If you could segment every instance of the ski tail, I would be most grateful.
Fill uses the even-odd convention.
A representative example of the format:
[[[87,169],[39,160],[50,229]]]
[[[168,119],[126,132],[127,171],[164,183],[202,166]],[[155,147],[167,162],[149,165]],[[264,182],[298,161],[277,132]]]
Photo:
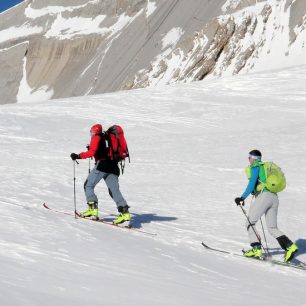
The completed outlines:
[[[242,254],[240,254],[233,252],[217,248],[211,247],[206,244],[202,241],[202,246],[206,249],[210,251],[215,252],[241,257],[245,258],[247,260],[255,260],[267,263],[274,265],[284,266],[306,271],[306,263],[299,261],[298,263],[286,262],[273,259],[270,257],[254,258],[256,257],[246,257]]]

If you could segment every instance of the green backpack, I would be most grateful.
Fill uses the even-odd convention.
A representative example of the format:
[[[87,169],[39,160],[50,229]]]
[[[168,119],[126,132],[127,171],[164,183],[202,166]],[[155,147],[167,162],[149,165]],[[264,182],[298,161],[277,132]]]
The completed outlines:
[[[277,193],[283,191],[286,187],[286,180],[285,176],[283,172],[279,166],[272,162],[264,162],[263,165],[266,177],[266,181],[264,184],[266,188],[270,191],[274,193]]]
[[[286,181],[285,176],[283,172],[279,166],[272,162],[259,162],[258,164],[260,167],[259,172],[259,176],[260,184],[257,185],[256,190],[259,191],[266,189],[273,193],[278,193],[284,190],[286,186]],[[251,166],[246,167],[246,172],[248,179],[250,179],[251,173]]]

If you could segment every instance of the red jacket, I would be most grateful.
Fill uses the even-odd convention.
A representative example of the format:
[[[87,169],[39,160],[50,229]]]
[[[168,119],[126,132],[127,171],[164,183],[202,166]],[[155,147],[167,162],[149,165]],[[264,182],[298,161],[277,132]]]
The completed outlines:
[[[91,138],[91,142],[90,142],[88,151],[84,152],[81,152],[79,155],[81,159],[85,159],[87,158],[94,157],[97,162],[99,159],[97,155],[97,151],[98,151],[99,144],[101,137],[97,135],[95,135]]]
[[[116,160],[113,160],[108,157],[108,151],[105,141],[106,143],[105,135],[103,134],[101,135],[94,135],[91,139],[91,140],[88,151],[80,153],[79,155],[81,159],[85,159],[87,158],[94,157],[97,164],[98,160],[99,162],[97,165],[97,170],[98,170],[105,173],[110,173],[114,174],[118,176],[120,175],[120,171]]]

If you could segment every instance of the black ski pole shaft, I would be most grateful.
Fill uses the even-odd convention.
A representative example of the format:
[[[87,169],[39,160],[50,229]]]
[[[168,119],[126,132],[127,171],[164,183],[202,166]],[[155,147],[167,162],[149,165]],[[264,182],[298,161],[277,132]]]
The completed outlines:
[[[91,164],[90,160],[93,159],[91,158],[93,157],[89,158],[88,165],[89,167],[88,170],[89,175],[91,171],[90,163]],[[90,146],[88,145],[86,147],[88,151],[90,148]]]
[[[255,229],[253,225],[250,221],[245,211],[241,205],[239,205],[249,224],[253,230],[260,244],[262,245],[260,236],[258,234]],[[262,246],[264,250],[264,251],[268,256],[268,253],[264,246]]]
[[[266,246],[267,253],[270,258],[271,256],[269,250],[269,249],[266,237],[265,232],[262,221],[261,217],[260,220],[261,224],[264,237]]]
[[[75,164],[77,163],[78,165],[78,162],[77,161],[73,161],[73,178],[74,194],[74,208],[75,218],[77,218],[77,214],[76,211],[77,213],[76,200],[76,177],[75,172],[76,174],[75,168],[76,168]]]

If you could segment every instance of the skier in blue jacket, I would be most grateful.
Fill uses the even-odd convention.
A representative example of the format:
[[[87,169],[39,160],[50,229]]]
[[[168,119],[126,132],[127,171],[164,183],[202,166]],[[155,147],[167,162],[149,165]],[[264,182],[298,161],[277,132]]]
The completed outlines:
[[[255,225],[260,220],[261,216],[265,215],[266,223],[269,233],[275,238],[276,238],[281,247],[285,252],[284,261],[286,262],[290,261],[298,250],[297,245],[292,242],[286,235],[277,228],[277,217],[279,202],[277,194],[271,192],[266,188],[264,187],[263,182],[267,182],[263,165],[261,162],[262,153],[258,150],[252,150],[249,154],[250,169],[251,171],[249,181],[247,186],[241,197],[237,197],[235,201],[237,205],[243,205],[246,198],[251,194],[255,197],[255,201],[251,204],[248,215],[248,219],[246,225],[250,241],[251,249],[243,253],[247,257],[253,257],[258,258],[262,257],[262,250],[260,236],[256,230]]]

